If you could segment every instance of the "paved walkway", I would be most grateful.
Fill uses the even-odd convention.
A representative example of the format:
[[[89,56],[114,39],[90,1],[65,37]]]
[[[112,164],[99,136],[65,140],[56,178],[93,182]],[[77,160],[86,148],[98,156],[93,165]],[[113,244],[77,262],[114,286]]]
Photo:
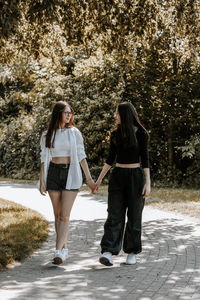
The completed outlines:
[[[50,263],[55,244],[55,235],[53,227],[53,219],[52,210],[49,198],[41,196],[34,187],[0,182],[0,198],[11,200],[37,210],[47,218],[51,224],[51,230],[47,242],[29,258],[14,268],[0,273],[0,299],[5,300],[9,299],[16,300],[39,299],[58,300],[62,299],[79,300],[111,299],[122,300],[171,300],[178,299],[182,300],[191,299],[200,300],[200,229],[194,219],[184,217],[178,214],[166,213],[146,206],[143,215],[143,252],[137,256],[137,264],[133,266],[128,266],[124,264],[126,256],[123,252],[118,256],[114,258],[114,267],[106,267],[99,264],[98,259],[100,251],[99,242],[103,232],[103,226],[106,216],[106,199],[95,195],[80,193],[74,205],[71,218],[70,233],[68,245],[71,257],[62,266],[55,266]]]

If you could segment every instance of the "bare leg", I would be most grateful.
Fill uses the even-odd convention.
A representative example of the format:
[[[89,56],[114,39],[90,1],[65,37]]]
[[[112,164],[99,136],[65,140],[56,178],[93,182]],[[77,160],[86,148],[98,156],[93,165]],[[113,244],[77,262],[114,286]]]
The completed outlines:
[[[67,239],[69,228],[69,222],[71,210],[74,202],[77,195],[77,192],[71,191],[62,191],[61,198],[61,204],[60,208],[59,219],[57,235],[56,248],[57,250],[61,250],[63,246],[63,244],[65,244]]]
[[[56,236],[58,232],[58,227],[59,217],[61,206],[61,192],[55,191],[50,191],[48,192],[52,203],[54,213],[55,221],[55,226]],[[63,245],[63,248],[65,248],[65,242]]]
[[[57,234],[58,224],[59,216],[61,200],[61,192],[54,191],[50,191],[48,192],[52,203],[54,213],[55,221],[55,228]]]

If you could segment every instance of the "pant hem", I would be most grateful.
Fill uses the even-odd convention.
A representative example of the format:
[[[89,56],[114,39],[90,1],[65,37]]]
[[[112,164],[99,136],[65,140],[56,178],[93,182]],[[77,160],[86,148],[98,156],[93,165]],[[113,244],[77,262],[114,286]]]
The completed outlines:
[[[101,249],[101,254],[103,254],[105,252],[109,252],[113,255],[117,256],[120,252],[121,251],[117,252],[113,252],[112,250],[107,249],[105,250],[104,248],[102,251]]]
[[[142,250],[138,251],[129,251],[131,250],[127,251],[123,250],[124,252],[124,253],[128,254],[133,253],[136,255],[142,252]]]

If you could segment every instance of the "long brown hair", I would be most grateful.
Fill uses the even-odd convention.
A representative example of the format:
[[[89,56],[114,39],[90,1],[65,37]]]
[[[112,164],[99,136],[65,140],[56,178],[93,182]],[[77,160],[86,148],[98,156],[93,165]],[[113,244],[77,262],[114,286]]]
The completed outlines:
[[[150,137],[147,131],[142,124],[135,108],[131,102],[123,102],[118,105],[118,111],[120,116],[121,122],[122,123],[118,125],[118,130],[121,131],[121,134],[124,141],[124,146],[126,147],[137,146],[137,140],[135,131],[133,126],[135,126],[144,130],[147,135],[149,140]]]
[[[72,127],[74,119],[74,112],[72,108],[67,102],[63,101],[60,101],[56,102],[53,108],[53,109],[47,132],[46,137],[46,147],[50,148],[53,147],[56,133],[56,129],[59,129],[60,126],[62,121],[62,114],[66,107],[68,107],[71,109],[72,115],[69,123],[64,125],[66,126],[64,127],[68,128]],[[53,135],[53,140],[52,138]]]

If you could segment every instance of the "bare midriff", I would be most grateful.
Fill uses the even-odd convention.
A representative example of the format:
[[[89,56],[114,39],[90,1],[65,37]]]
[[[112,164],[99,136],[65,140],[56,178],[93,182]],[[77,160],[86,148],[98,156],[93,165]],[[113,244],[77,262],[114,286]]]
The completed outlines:
[[[124,164],[116,163],[116,167],[125,168],[139,168],[140,167],[140,163],[126,164]]]
[[[51,161],[56,164],[69,164],[70,162],[70,156],[66,157],[53,157]]]

